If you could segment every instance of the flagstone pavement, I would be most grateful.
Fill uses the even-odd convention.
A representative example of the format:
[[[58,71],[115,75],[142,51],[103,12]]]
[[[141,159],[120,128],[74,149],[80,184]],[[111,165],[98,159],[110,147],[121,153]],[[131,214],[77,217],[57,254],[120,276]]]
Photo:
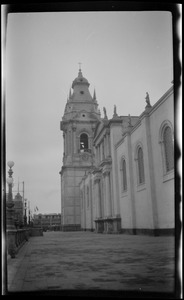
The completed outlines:
[[[7,293],[18,292],[33,292],[37,293],[53,291],[75,291],[79,290],[94,291],[122,291],[160,292],[169,293],[174,291],[175,260],[174,259],[174,237],[169,236],[165,237],[156,237],[139,235],[111,234],[98,234],[91,232],[44,232],[44,235],[40,237],[32,237],[24,245],[14,259],[9,258],[7,262]]]

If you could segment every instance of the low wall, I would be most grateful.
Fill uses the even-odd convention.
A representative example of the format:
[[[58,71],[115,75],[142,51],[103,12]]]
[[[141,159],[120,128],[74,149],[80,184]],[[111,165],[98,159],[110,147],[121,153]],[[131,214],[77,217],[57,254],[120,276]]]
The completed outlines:
[[[30,236],[43,236],[43,229],[40,227],[32,227],[34,228],[30,228]]]
[[[62,225],[62,231],[81,231],[81,225],[79,224],[65,224],[67,225]]]
[[[18,252],[20,248],[24,245],[25,242],[29,240],[30,233],[30,229],[29,228],[25,228],[23,229],[15,229],[7,230],[7,246],[8,254],[12,257],[10,258],[15,258],[15,256]]]

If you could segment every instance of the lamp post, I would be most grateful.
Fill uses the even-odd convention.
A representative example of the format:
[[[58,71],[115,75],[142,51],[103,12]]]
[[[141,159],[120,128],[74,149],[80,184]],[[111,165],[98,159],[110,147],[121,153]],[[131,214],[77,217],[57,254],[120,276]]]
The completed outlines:
[[[9,176],[7,179],[8,189],[8,198],[6,203],[7,211],[7,229],[15,229],[14,220],[14,205],[12,191],[13,184],[13,180],[12,176],[13,174],[12,167],[14,166],[14,162],[13,161],[9,161],[7,164],[9,168],[8,172]]]
[[[30,228],[30,201],[28,201],[28,222]]]
[[[8,251],[12,258],[15,258],[16,251],[15,238],[16,231],[14,221],[14,205],[12,193],[13,182],[12,173],[13,175],[12,167],[14,166],[14,162],[13,161],[9,161],[7,164],[9,168],[8,175],[9,173],[9,177],[7,178],[8,190],[8,197],[6,203],[6,214],[7,232]]]
[[[25,209],[24,214],[24,225],[26,228],[27,224],[27,217],[26,213],[27,207],[27,199],[24,199],[24,211]]]

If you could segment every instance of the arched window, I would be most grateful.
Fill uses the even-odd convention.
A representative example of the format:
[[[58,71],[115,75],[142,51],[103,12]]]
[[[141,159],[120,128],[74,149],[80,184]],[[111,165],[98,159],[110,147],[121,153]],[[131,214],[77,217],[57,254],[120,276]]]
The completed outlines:
[[[163,142],[164,148],[165,166],[166,172],[170,171],[170,170],[174,169],[174,149],[173,145],[172,136],[171,128],[168,126],[166,126],[163,131]]]
[[[143,152],[143,151],[141,147],[139,147],[137,153],[138,173],[138,183],[141,184],[145,182],[144,167]]]
[[[83,152],[84,150],[84,152],[88,150],[88,135],[84,133],[80,135],[80,151]]]
[[[173,132],[173,128],[172,124],[169,120],[165,120],[162,124],[160,128],[159,137],[159,142],[161,146],[161,150],[163,166],[163,171],[164,175],[165,175],[174,169],[174,151]]]
[[[127,190],[127,181],[126,166],[126,162],[124,158],[122,161],[121,169],[122,181],[122,190],[125,191]]]

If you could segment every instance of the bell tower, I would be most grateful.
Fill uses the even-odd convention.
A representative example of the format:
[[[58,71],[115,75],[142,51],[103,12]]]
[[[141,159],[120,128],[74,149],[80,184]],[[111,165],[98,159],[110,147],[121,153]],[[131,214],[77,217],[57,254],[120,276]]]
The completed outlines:
[[[80,194],[79,185],[85,173],[93,164],[93,159],[94,155],[93,148],[93,136],[96,125],[100,120],[100,112],[98,106],[95,90],[93,97],[91,95],[89,91],[89,82],[83,75],[80,66],[78,76],[73,80],[72,87],[73,91],[70,90],[62,120],[60,123],[60,128],[63,132],[64,153],[63,154],[63,165],[60,172],[61,178],[61,206],[63,218],[63,231],[69,231],[80,230],[81,219]]]

